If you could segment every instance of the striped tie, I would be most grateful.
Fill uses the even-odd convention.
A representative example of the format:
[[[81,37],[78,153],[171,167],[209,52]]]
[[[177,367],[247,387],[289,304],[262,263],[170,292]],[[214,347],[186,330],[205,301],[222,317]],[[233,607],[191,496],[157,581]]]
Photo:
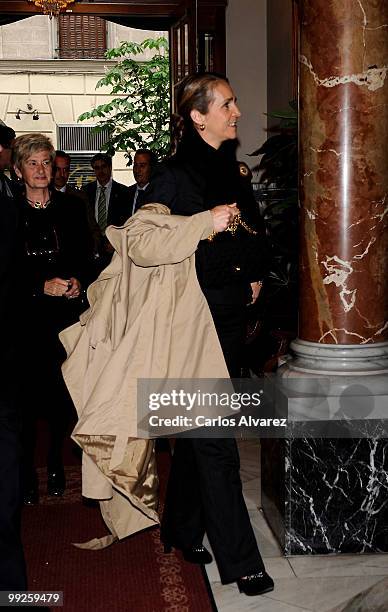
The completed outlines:
[[[98,202],[97,213],[97,221],[99,225],[102,232],[104,233],[107,225],[107,214],[106,205],[105,186],[100,186],[100,190]]]

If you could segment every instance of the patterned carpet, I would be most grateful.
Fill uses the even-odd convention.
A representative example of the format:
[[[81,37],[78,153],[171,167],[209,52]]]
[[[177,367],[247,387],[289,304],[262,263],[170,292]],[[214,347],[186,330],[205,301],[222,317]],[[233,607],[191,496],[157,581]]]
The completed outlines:
[[[23,508],[23,535],[27,564],[30,590],[59,590],[64,592],[64,605],[62,609],[67,612],[117,611],[144,612],[210,612],[215,609],[201,568],[185,562],[179,552],[165,555],[160,541],[158,528],[149,529],[100,551],[81,550],[73,546],[71,542],[80,542],[107,534],[107,530],[102,520],[98,506],[86,505],[82,500],[80,484],[80,468],[77,464],[66,467],[67,489],[62,499],[49,498],[46,493],[46,476],[44,467],[39,469],[41,501],[39,505]],[[161,481],[161,492],[163,497],[169,464],[168,452],[158,453],[158,465]]]

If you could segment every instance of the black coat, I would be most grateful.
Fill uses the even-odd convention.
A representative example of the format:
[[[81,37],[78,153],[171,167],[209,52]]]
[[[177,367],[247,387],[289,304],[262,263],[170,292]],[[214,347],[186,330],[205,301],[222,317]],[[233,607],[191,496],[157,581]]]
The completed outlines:
[[[23,221],[23,231],[25,266],[25,271],[28,277],[28,292],[31,297],[42,295],[45,281],[57,276],[64,279],[75,277],[84,285],[87,279],[89,236],[85,212],[76,199],[54,190],[51,194],[51,201],[48,207],[42,210],[33,208],[23,199],[19,202]],[[55,250],[54,254],[47,257],[36,254],[44,244],[48,242],[48,250]]]
[[[229,232],[218,233],[213,241],[204,240],[199,244],[196,256],[197,275],[202,288],[209,302],[218,303],[249,303],[250,282],[261,280],[266,272],[268,264],[268,251],[263,224],[252,191],[251,186],[241,174],[235,155],[236,141],[227,141],[217,150],[206,143],[195,131],[185,134],[174,156],[161,164],[155,173],[147,192],[147,202],[160,202],[170,207],[173,214],[190,215],[210,209],[218,205],[236,203],[246,224],[255,231],[256,236],[239,227],[235,237]]]
[[[144,189],[139,188],[138,196],[136,202],[135,210],[133,212],[133,206],[134,200],[138,187],[137,182],[128,188],[131,213],[131,215],[139,209],[144,203],[149,202],[147,195],[148,193],[148,186]]]
[[[113,180],[107,211],[107,225],[123,225],[131,213],[131,207],[129,201],[129,196],[128,187]],[[97,186],[97,181],[93,181],[86,184],[82,190],[87,196],[89,210],[89,214],[95,217],[95,205]]]
[[[20,425],[18,415],[20,404],[18,394],[25,381],[25,372],[20,362],[20,319],[18,315],[19,300],[18,290],[24,280],[19,265],[21,259],[22,239],[22,228],[20,212],[13,199],[5,193],[0,193],[0,318],[2,326],[0,353],[1,382],[0,389],[0,455],[1,459],[0,480],[1,497],[0,506],[0,590],[25,590],[27,586],[24,560],[20,536],[20,492],[19,488],[20,474],[20,442],[19,435]]]
[[[4,193],[0,195],[0,230],[1,234],[0,247],[0,318],[2,325],[2,347],[0,351],[0,363],[7,359],[14,344],[18,321],[18,307],[20,303],[19,289],[22,282],[22,270],[21,266],[22,250],[22,220],[19,208],[14,199]]]
[[[97,186],[97,181],[92,181],[84,186],[80,193],[86,200],[87,214],[89,226],[92,236],[94,259],[94,268],[93,277],[96,278],[101,271],[110,263],[113,252],[113,249],[105,236],[101,231],[100,227],[97,222],[95,214],[95,205]],[[107,225],[122,226],[131,214],[131,206],[128,187],[113,180],[107,212]]]
[[[135,196],[137,189],[137,184],[135,183],[128,188],[129,203],[130,211],[131,216],[132,214],[133,204]]]
[[[58,346],[57,332],[75,321],[80,311],[85,308],[79,298],[70,300],[63,297],[48,296],[44,294],[44,282],[55,277],[64,279],[77,278],[85,289],[89,278],[89,249],[90,241],[85,212],[76,199],[54,190],[51,194],[51,201],[46,209],[36,209],[31,207],[22,196],[17,202],[22,220],[22,233],[23,249],[21,266],[22,270],[22,294],[23,312],[22,323],[25,327],[26,338],[30,338],[29,349],[35,344],[35,352],[41,343],[44,348],[43,336],[51,343]]]

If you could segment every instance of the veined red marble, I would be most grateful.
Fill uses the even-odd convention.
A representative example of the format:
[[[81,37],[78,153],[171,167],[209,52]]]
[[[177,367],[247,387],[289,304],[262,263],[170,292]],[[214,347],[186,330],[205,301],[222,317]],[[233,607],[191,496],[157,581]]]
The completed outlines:
[[[388,52],[388,0],[301,0],[300,97],[301,275],[301,301],[299,338],[314,342],[348,344],[376,343],[388,340]]]

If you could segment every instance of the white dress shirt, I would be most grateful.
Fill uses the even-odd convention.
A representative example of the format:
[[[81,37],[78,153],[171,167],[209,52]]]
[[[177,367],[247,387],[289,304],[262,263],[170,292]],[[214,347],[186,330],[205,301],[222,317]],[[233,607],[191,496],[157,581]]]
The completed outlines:
[[[139,185],[137,185],[137,188],[134,197],[131,214],[133,215],[135,211],[138,197],[139,191],[145,191],[147,188],[149,184],[148,182],[144,187],[139,187]]]

